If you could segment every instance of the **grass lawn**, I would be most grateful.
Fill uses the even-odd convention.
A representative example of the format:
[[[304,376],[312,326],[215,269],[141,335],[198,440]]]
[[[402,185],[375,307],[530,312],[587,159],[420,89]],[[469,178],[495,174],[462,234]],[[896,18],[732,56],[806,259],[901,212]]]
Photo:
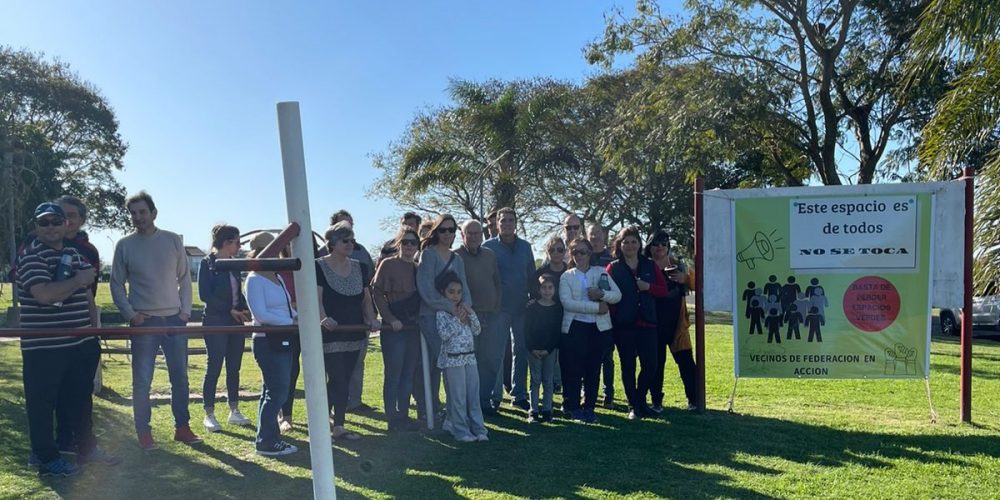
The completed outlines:
[[[708,331],[708,413],[696,414],[682,410],[682,392],[674,364],[668,364],[668,407],[662,420],[631,422],[621,412],[599,410],[600,423],[587,425],[564,422],[529,426],[519,411],[504,410],[500,416],[488,420],[490,443],[457,444],[441,433],[388,435],[380,412],[368,417],[349,415],[348,427],[365,435],[361,441],[333,446],[339,496],[347,498],[555,497],[572,498],[755,498],[814,497],[839,498],[995,498],[1000,486],[1000,343],[976,341],[974,425],[958,425],[958,345],[954,340],[935,338],[932,348],[932,395],[941,420],[931,424],[923,381],[826,381],[754,379],[740,380],[735,414],[724,411],[733,384],[731,329],[713,324]],[[154,407],[153,423],[160,450],[145,453],[136,448],[131,416],[129,367],[124,354],[105,360],[105,393],[94,403],[101,444],[126,459],[119,467],[92,466],[75,479],[40,479],[24,463],[29,451],[20,375],[20,357],[16,342],[0,345],[0,498],[306,498],[312,494],[307,450],[280,461],[254,455],[252,429],[228,427],[210,436],[200,427],[200,402],[191,402],[192,427],[207,440],[192,448],[172,442],[169,402],[160,399]],[[367,358],[365,402],[381,408],[381,360],[376,339]],[[251,393],[259,387],[259,372],[249,352],[244,359],[243,388]],[[302,427],[305,407],[298,405],[291,440],[303,450],[309,445]],[[198,392],[206,357],[191,356],[192,391]],[[165,368],[159,364],[153,391],[168,392]],[[256,401],[248,396],[240,405],[246,415],[255,415]]]

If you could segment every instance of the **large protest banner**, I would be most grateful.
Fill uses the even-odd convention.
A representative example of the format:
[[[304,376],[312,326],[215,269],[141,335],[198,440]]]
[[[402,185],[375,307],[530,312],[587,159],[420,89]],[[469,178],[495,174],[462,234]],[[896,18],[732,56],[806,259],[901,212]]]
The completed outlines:
[[[932,214],[933,196],[929,193],[827,197],[795,196],[738,199],[733,201],[735,301],[733,305],[736,377],[882,378],[922,378],[928,375]]]

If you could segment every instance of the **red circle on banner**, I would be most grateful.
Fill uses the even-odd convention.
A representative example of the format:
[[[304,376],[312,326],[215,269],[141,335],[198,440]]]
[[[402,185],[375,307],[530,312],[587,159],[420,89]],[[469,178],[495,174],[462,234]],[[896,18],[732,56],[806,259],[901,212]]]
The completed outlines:
[[[894,322],[898,316],[900,309],[900,295],[895,286],[889,281],[877,276],[865,276],[854,281],[848,286],[843,298],[843,307],[844,313],[850,323],[860,330],[867,332],[878,332],[884,330]]]

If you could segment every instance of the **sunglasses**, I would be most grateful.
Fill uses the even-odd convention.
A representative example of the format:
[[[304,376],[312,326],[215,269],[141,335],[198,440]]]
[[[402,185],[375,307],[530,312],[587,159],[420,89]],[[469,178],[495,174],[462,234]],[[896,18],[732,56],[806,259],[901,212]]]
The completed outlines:
[[[436,232],[440,234],[450,233],[452,234],[456,233],[456,227],[441,227],[437,228]]]
[[[583,249],[579,249],[581,250],[574,250],[571,255],[578,256],[582,256],[589,255],[591,252],[589,250]]]
[[[575,231],[580,230],[581,226],[579,225],[566,225],[564,226],[566,230]]]
[[[418,245],[418,241],[413,239],[404,239],[399,243],[403,246],[414,246]]]
[[[559,254],[565,253],[566,249],[562,247],[558,247],[550,249],[550,252],[555,253],[561,253]]]
[[[44,219],[36,220],[35,224],[39,227],[47,227],[54,226],[56,227],[64,225],[64,219],[59,218],[57,219]]]

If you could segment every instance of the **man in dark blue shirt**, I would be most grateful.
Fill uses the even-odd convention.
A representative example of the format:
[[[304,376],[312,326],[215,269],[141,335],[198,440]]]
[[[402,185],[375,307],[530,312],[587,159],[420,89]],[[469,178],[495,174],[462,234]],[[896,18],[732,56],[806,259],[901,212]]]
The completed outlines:
[[[529,356],[525,341],[524,322],[531,281],[534,277],[535,267],[534,257],[530,244],[516,235],[517,216],[512,208],[506,207],[497,211],[499,234],[482,245],[495,253],[501,279],[501,309],[498,315],[498,326],[501,332],[511,331],[513,358],[511,381],[512,405],[526,411],[530,409],[528,398],[527,375],[528,371],[527,356]]]

